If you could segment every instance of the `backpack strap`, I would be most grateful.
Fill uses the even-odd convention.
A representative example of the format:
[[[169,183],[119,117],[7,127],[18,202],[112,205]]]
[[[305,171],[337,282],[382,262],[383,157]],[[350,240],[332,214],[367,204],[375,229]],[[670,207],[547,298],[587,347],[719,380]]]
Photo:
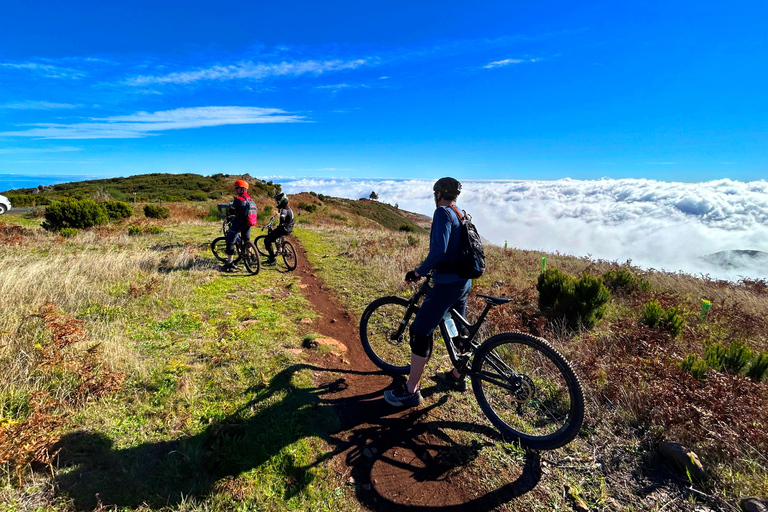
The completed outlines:
[[[454,210],[456,213],[458,217],[459,222],[461,222],[462,221],[464,217],[455,206],[456,205],[450,205],[450,208]]]

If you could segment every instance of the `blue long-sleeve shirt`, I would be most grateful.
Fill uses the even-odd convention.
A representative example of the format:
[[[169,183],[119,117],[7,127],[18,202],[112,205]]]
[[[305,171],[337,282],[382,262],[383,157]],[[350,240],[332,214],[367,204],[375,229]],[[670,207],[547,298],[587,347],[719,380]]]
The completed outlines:
[[[430,270],[436,269],[433,275],[433,283],[446,283],[466,280],[450,269],[454,266],[457,260],[460,243],[460,225],[458,217],[450,207],[437,207],[434,213],[430,236],[430,248],[427,257],[415,271],[421,276],[425,276]]]

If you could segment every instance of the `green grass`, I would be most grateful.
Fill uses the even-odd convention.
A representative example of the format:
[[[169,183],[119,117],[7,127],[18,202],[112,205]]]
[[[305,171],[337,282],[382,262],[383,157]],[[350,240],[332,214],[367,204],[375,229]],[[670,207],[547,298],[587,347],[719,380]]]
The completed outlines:
[[[28,497],[38,495],[39,510],[57,510],[59,499],[78,509],[97,507],[96,494],[102,501],[129,510],[142,508],[144,503],[153,508],[201,510],[232,508],[259,510],[333,510],[354,508],[325,459],[327,431],[338,427],[335,415],[328,407],[320,407],[312,381],[312,371],[285,348],[299,348],[307,330],[297,319],[316,316],[295,285],[296,275],[265,271],[255,276],[220,274],[205,244],[184,244],[186,238],[201,240],[215,236],[210,224],[166,225],[165,245],[157,249],[152,237],[104,239],[94,246],[73,241],[71,246],[52,245],[45,233],[36,234],[41,250],[32,256],[25,247],[26,266],[42,264],[50,258],[88,258],[92,254],[95,269],[121,265],[117,259],[130,254],[143,262],[129,279],[119,279],[119,272],[92,283],[78,296],[58,298],[64,313],[82,320],[90,340],[103,342],[102,357],[115,356],[106,363],[127,375],[122,390],[72,411],[60,432],[60,468],[54,479],[60,491],[55,498],[33,483],[15,486],[6,474],[0,489],[4,509],[19,508]],[[30,382],[21,373],[5,403],[2,414],[23,417],[24,389]],[[68,384],[52,379],[46,385],[60,392]],[[51,280],[64,279],[64,267],[47,274]],[[0,259],[13,259],[16,249],[3,250]],[[2,352],[2,361],[10,364],[14,354]],[[34,343],[37,331],[31,328],[28,343]],[[3,341],[11,334],[0,329]]]

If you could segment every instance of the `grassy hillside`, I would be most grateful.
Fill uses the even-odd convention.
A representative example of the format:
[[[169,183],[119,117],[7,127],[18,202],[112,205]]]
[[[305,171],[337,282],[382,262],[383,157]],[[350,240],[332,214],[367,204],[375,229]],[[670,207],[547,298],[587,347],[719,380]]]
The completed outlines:
[[[167,174],[155,173],[122,178],[114,178],[65,183],[34,188],[10,190],[3,192],[16,208],[45,205],[54,200],[69,197],[80,199],[89,198],[99,201],[110,200],[147,202],[148,201],[162,201],[169,202],[189,200],[202,201],[231,196],[234,181],[242,176],[230,176],[219,174],[204,176],[189,173],[183,174]],[[270,181],[266,182],[247,176],[243,176],[252,186],[251,192],[253,196],[274,195],[281,188]]]
[[[219,223],[204,220],[211,202],[172,204],[170,220],[134,218],[78,233],[68,240],[39,229],[39,218],[8,215],[0,219],[0,437],[0,510],[100,510],[99,500],[122,509],[212,510],[231,509],[286,510],[360,510],[359,489],[350,485],[329,455],[328,433],[339,428],[334,412],[318,401],[317,368],[309,367],[298,353],[305,339],[316,336],[310,321],[316,316],[299,290],[297,275],[265,270],[255,277],[221,274],[206,244],[219,234]],[[462,421],[473,429],[438,428],[429,435],[453,442],[450,464],[483,496],[536,467],[537,483],[499,506],[509,510],[571,510],[580,503],[592,510],[732,510],[743,496],[768,496],[768,386],[713,360],[714,346],[729,351],[736,341],[754,352],[768,351],[768,282],[746,280],[734,283],[622,267],[650,285],[642,289],[614,288],[605,316],[593,329],[573,332],[538,311],[536,284],[544,255],[547,266],[575,276],[621,269],[616,263],[488,247],[489,272],[474,283],[470,312],[482,309],[476,292],[512,297],[512,303],[492,311],[484,334],[517,329],[547,337],[571,360],[585,387],[588,416],[578,439],[561,449],[536,455],[494,438],[472,395],[447,394],[427,378],[448,364],[441,347],[427,370],[424,385],[431,389],[422,408],[435,425],[451,425]],[[415,218],[376,201],[348,201],[306,193],[290,196],[298,218],[296,234],[325,285],[356,319],[370,301],[382,295],[412,293],[401,277],[425,256],[429,237],[421,228],[402,228]],[[655,449],[664,438],[681,442],[698,454],[711,476],[706,482],[693,482],[670,468]],[[644,307],[652,300],[678,310],[683,322],[680,334],[642,324]],[[690,357],[711,363],[698,375],[683,364]],[[128,237],[128,225],[159,228]],[[702,298],[711,301],[711,310],[702,314]]]

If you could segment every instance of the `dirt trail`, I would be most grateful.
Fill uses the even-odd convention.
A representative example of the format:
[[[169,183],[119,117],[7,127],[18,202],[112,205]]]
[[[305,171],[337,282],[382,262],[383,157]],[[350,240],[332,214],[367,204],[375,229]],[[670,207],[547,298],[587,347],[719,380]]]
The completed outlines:
[[[311,267],[301,246],[295,242],[299,253],[299,264],[296,271],[301,280],[300,289],[319,316],[313,323],[312,330],[342,343],[346,348],[339,357],[337,353],[323,355],[312,353],[310,361],[320,368],[315,372],[316,385],[327,392],[324,402],[333,406],[341,421],[340,430],[331,436],[336,446],[333,465],[347,483],[353,484],[362,505],[374,510],[489,510],[494,509],[533,489],[539,478],[538,459],[534,457],[525,464],[518,475],[511,475],[510,483],[489,493],[479,494],[477,480],[483,475],[473,474],[463,462],[473,457],[472,448],[452,441],[449,431],[455,429],[482,431],[488,427],[430,419],[430,410],[447,402],[445,393],[437,393],[430,399],[435,390],[426,376],[422,386],[425,402],[422,406],[404,411],[388,405],[383,399],[383,391],[393,385],[393,378],[380,372],[365,354],[359,339],[359,320],[348,313]],[[404,383],[404,378],[397,378],[397,384]]]

